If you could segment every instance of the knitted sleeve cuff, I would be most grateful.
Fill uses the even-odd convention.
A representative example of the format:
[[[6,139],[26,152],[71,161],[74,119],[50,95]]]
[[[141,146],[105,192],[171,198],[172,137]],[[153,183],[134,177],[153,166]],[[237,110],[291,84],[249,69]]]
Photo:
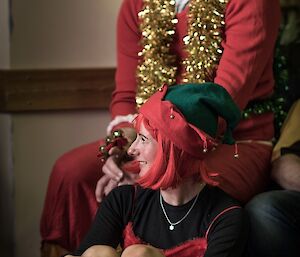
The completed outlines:
[[[107,128],[107,134],[108,136],[111,132],[113,128],[114,127],[121,123],[127,122],[130,123],[134,120],[137,115],[138,114],[130,114],[126,115],[120,115],[115,117],[109,124]]]

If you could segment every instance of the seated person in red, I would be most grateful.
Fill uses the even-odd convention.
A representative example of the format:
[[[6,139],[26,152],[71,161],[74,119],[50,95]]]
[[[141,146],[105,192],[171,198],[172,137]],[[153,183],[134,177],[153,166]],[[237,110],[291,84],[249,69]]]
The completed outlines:
[[[217,172],[208,170],[203,161],[210,152],[222,145],[216,138],[219,115],[227,121],[227,128],[223,143],[234,144],[231,132],[240,119],[240,111],[224,88],[211,83],[206,84],[187,84],[170,87],[164,86],[143,105],[135,121],[135,127],[138,132],[137,137],[128,150],[128,154],[140,165],[139,177],[137,181],[138,185],[124,185],[113,190],[103,201],[98,211],[94,222],[90,230],[78,249],[71,256],[115,257],[119,256],[115,248],[121,243],[123,250],[121,257],[200,257],[243,256],[248,236],[248,221],[239,203],[215,185],[219,184]],[[227,160],[233,163],[237,161],[232,151],[231,159]]]

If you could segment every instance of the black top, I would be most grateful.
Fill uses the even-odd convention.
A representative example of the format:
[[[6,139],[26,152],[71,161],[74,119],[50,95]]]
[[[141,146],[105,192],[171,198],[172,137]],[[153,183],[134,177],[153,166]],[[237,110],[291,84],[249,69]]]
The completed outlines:
[[[225,209],[240,204],[219,189],[206,186],[201,192],[194,207],[189,214],[180,224],[176,225],[173,231],[169,230],[169,225],[164,215],[159,202],[159,191],[137,187],[136,192],[133,186],[120,186],[112,191],[104,200],[97,212],[94,222],[85,238],[78,249],[72,255],[80,256],[88,247],[99,244],[115,247],[123,242],[122,235],[124,229],[128,222],[132,221],[135,235],[155,247],[163,249],[168,249],[194,238],[204,237],[207,229],[209,225],[216,216]],[[205,257],[238,256],[243,256],[243,252],[245,247],[248,235],[248,221],[242,208],[230,210],[218,218],[213,224],[208,235],[208,245]],[[181,219],[187,212],[193,203],[194,199],[185,204],[180,206],[173,206],[163,202],[164,207],[171,222],[175,222]]]

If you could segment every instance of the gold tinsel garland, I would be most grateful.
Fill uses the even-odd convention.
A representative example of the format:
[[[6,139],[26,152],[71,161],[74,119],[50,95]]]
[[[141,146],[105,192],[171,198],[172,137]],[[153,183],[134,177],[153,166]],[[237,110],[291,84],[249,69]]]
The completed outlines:
[[[145,102],[162,84],[167,83],[168,85],[176,83],[175,82],[176,73],[177,69],[174,65],[176,57],[170,53],[170,45],[173,39],[173,35],[175,34],[175,29],[174,24],[178,23],[176,18],[175,20],[175,1],[144,0],[144,9],[139,13],[139,17],[141,20],[140,28],[143,37],[142,41],[143,49],[138,55],[143,57],[143,62],[138,67],[137,77],[138,81],[138,91],[136,99],[137,105],[139,106]]]
[[[177,68],[176,65],[176,56],[171,54],[170,48],[175,32],[175,27],[177,22],[175,8],[175,0],[144,0],[144,9],[138,14],[141,21],[140,28],[143,37],[142,41],[143,49],[138,55],[142,57],[142,61],[137,67],[138,90],[136,100],[138,107],[142,104],[160,87],[165,83],[169,85],[175,84]],[[223,50],[221,46],[222,38],[222,33],[225,25],[224,16],[225,8],[228,0],[190,0],[189,5],[188,28],[187,36],[183,38],[188,57],[183,62],[185,69],[183,76],[183,83],[202,83],[212,81]]]
[[[216,69],[221,57],[223,50],[221,43],[223,39],[223,35],[225,23],[225,17],[224,13],[228,0],[191,0],[189,8],[189,15],[188,19],[189,23],[188,32],[187,36],[183,39],[186,46],[186,50],[188,53],[188,57],[183,62],[185,68],[185,72],[183,76],[183,83],[200,83],[211,82],[214,80]]]

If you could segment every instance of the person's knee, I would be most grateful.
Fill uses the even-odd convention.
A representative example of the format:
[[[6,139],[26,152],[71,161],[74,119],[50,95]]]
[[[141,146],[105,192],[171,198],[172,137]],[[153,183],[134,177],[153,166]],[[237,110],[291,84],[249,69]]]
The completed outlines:
[[[245,208],[251,220],[259,221],[264,222],[270,222],[274,221],[281,211],[283,207],[284,203],[284,195],[282,190],[279,190],[275,191],[271,191],[260,194],[256,196],[247,204]],[[265,219],[267,218],[268,220]]]
[[[90,144],[84,145],[76,148],[64,154],[56,160],[55,164],[54,164],[52,172],[51,177],[56,180],[62,181],[64,184],[69,185],[80,183],[86,180],[90,180],[94,181],[98,179],[100,174],[100,166],[98,162],[97,162],[95,142]]]
[[[132,245],[128,247],[123,251],[122,256],[123,257],[164,257],[164,255],[157,249],[148,245],[136,244],[137,245]]]
[[[56,161],[53,167],[50,179],[57,181],[61,181],[64,185],[68,185],[76,183],[81,180],[81,176],[83,176],[84,172],[77,172],[78,168],[77,169],[75,162],[76,158],[74,158],[74,162],[71,161],[63,155],[58,159]]]
[[[118,256],[115,249],[109,246],[100,245],[96,245],[89,248],[82,254],[82,257],[116,257]]]

